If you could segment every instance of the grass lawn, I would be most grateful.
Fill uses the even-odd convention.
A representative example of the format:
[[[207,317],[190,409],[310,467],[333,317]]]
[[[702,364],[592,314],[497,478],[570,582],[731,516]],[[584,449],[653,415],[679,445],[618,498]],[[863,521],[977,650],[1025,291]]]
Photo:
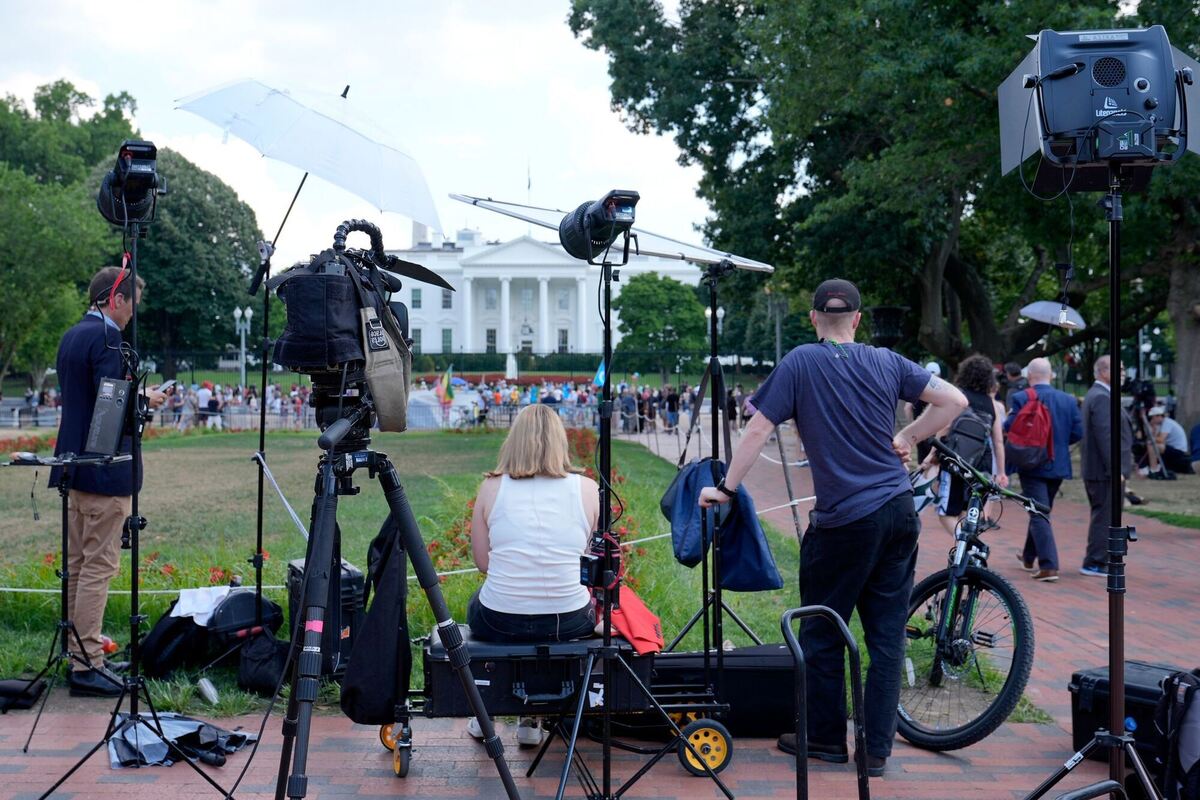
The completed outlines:
[[[146,479],[139,510],[150,522],[140,541],[143,590],[170,590],[170,594],[143,594],[142,609],[153,623],[164,612],[177,589],[225,582],[227,575],[240,574],[248,585],[254,580],[246,560],[254,549],[257,472],[251,458],[258,441],[255,433],[170,435],[145,442]],[[492,468],[504,434],[405,433],[376,435],[373,446],[392,457],[441,571],[473,566],[461,527],[484,470]],[[58,493],[45,487],[47,471],[24,469],[0,470],[0,586],[55,588],[60,534]],[[667,538],[634,545],[626,557],[632,585],[662,619],[667,638],[672,638],[701,605],[700,572],[676,564]],[[0,594],[0,676],[13,676],[42,666],[58,613],[58,594]],[[617,487],[628,509],[616,526],[626,528],[628,541],[669,532],[656,504],[675,469],[637,444],[614,443],[614,463],[624,479]],[[766,641],[780,641],[779,618],[784,609],[796,605],[797,542],[770,530],[771,542],[786,588],[779,592],[725,595],[728,604]],[[307,525],[318,451],[312,434],[273,433],[268,444],[268,461],[283,490]],[[382,493],[363,473],[356,477],[363,493],[340,499],[339,517],[344,558],[365,568],[365,551],[387,512]],[[263,582],[268,585],[284,584],[288,560],[304,556],[305,542],[268,486],[264,525],[264,549],[269,553]],[[257,707],[260,701],[237,691],[233,669],[217,669],[212,677],[223,695],[220,709],[204,708],[193,689],[195,674],[152,685],[164,708],[183,708],[210,713],[237,713]],[[463,620],[467,600],[483,579],[475,574],[448,576],[441,585],[455,619]],[[129,596],[113,593],[107,607],[104,632],[123,645],[129,639]],[[423,595],[411,582],[410,623],[414,636],[429,631],[434,620]],[[114,590],[129,589],[128,555],[113,585]],[[751,640],[729,623],[725,635],[739,645]],[[683,646],[698,648],[702,634],[698,625]],[[30,500],[31,484],[41,520],[33,521]],[[284,589],[267,592],[287,610]],[[418,659],[413,674],[414,686],[422,682]]]

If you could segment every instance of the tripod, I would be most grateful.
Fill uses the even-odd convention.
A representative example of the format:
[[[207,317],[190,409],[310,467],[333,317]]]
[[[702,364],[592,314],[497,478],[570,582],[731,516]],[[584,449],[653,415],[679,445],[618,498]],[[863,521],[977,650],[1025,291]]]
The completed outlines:
[[[39,723],[49,696],[60,676],[62,666],[69,668],[73,662],[90,668],[94,666],[88,659],[80,636],[73,621],[67,617],[70,574],[69,570],[68,503],[70,483],[69,470],[71,466],[99,465],[128,460],[129,456],[77,457],[67,456],[51,459],[38,459],[29,464],[62,467],[57,484],[57,489],[61,499],[61,567],[57,572],[60,582],[60,614],[45,665],[27,684],[26,692],[45,676],[50,675],[50,680],[43,693],[36,716],[21,752],[28,753],[31,741]],[[68,636],[73,636],[77,651],[71,652]]]
[[[127,403],[126,429],[131,433],[131,454],[132,484],[131,511],[123,526],[120,546],[131,551],[130,665],[113,709],[103,737],[38,799],[47,798],[97,752],[117,736],[132,737],[140,753],[142,737],[161,742],[177,760],[183,761],[224,797],[230,797],[229,793],[210,777],[171,740],[165,736],[147,686],[139,671],[140,652],[139,637],[141,624],[148,618],[139,612],[139,534],[147,526],[147,520],[139,514],[139,489],[141,474],[141,439],[143,427],[148,418],[141,402],[139,386],[144,375],[138,376],[137,333],[137,245],[142,234],[141,221],[132,219],[125,226],[131,237],[129,286],[132,307],[130,347],[120,347],[127,373],[133,382],[131,402]],[[149,713],[149,719],[139,711],[139,697],[143,698]],[[129,713],[122,716],[120,712],[126,697],[129,701]],[[65,615],[66,580],[64,576],[63,593]],[[63,504],[65,516],[66,500],[64,496]]]
[[[1126,771],[1124,758],[1128,759],[1147,798],[1158,800],[1162,798],[1136,750],[1133,737],[1125,731],[1124,628],[1124,595],[1126,591],[1124,558],[1128,553],[1128,543],[1138,540],[1134,526],[1122,526],[1123,491],[1120,473],[1121,457],[1121,407],[1119,385],[1114,380],[1110,392],[1110,483],[1112,516],[1109,532],[1107,556],[1107,589],[1108,597],[1110,710],[1108,730],[1099,729],[1091,740],[1025,799],[1037,800],[1062,780],[1092,752],[1100,747],[1108,749],[1110,781],[1122,787]],[[1112,374],[1116,375],[1120,361],[1120,254],[1122,213],[1120,164],[1111,163],[1109,167],[1109,192],[1099,201],[1109,224],[1109,323],[1108,340]]]
[[[292,667],[291,690],[283,726],[283,738],[275,799],[306,797],[308,777],[306,773],[313,705],[318,693],[322,656],[322,635],[325,625],[331,575],[340,575],[336,526],[338,496],[358,493],[352,482],[353,473],[362,467],[381,484],[391,514],[397,525],[419,583],[433,610],[440,636],[482,730],[487,754],[493,759],[509,799],[520,799],[503,754],[503,747],[482,700],[470,668],[470,656],[440,590],[439,580],[395,467],[386,455],[369,449],[373,410],[369,396],[346,395],[344,391],[330,404],[316,402],[318,420],[325,429],[317,441],[324,453],[320,456],[302,595],[303,625],[298,627],[288,659]],[[343,402],[351,406],[343,411]]]
[[[711,557],[702,558],[702,605],[664,650],[670,653],[699,621],[703,620],[704,681],[707,686],[711,686],[719,702],[724,663],[724,616],[728,615],[758,646],[764,643],[745,622],[724,602],[720,580],[722,554],[719,518],[715,510],[710,524],[708,510],[701,515],[701,542],[708,542],[711,528]],[[720,461],[720,436],[723,429],[726,458],[731,458],[730,413],[724,406],[726,395],[723,372],[719,359],[719,319],[717,289],[719,278],[735,270],[733,265],[728,259],[708,265],[704,279],[709,289],[710,355],[698,394],[697,404],[701,402],[706,384],[711,384],[711,465],[713,486],[722,480],[717,468]],[[710,683],[709,677],[712,647],[716,648],[716,681]],[[790,483],[785,458],[784,463],[785,479]]]

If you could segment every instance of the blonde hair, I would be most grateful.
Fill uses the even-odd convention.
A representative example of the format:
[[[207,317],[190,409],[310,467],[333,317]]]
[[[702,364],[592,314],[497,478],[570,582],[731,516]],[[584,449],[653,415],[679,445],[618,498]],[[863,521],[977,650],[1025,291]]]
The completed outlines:
[[[535,404],[526,407],[517,415],[501,448],[496,468],[487,474],[488,478],[506,474],[515,479],[539,476],[559,478],[582,471],[571,464],[568,442],[565,430],[557,413],[549,405]]]

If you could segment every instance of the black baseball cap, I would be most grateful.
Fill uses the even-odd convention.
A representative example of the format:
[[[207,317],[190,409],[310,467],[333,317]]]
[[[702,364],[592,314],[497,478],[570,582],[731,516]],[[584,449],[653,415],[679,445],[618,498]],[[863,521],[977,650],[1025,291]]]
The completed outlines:
[[[858,311],[861,305],[860,293],[853,283],[843,279],[831,279],[825,281],[818,286],[813,296],[813,310],[826,313],[846,313]],[[840,305],[829,307],[829,302],[840,299],[846,305]]]

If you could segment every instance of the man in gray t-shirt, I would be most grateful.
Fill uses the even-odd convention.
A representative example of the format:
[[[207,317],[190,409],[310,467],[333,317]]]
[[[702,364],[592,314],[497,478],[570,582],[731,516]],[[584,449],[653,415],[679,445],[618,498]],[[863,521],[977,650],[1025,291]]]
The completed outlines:
[[[828,605],[848,622],[855,608],[859,610],[870,658],[865,697],[868,771],[881,776],[894,739],[908,601],[912,585],[919,529],[905,465],[913,446],[949,424],[968,403],[959,390],[894,352],[855,343],[854,335],[861,318],[859,290],[847,280],[828,280],[816,288],[810,318],[821,341],[795,348],[779,364],[750,400],[758,412],[750,420],[733,455],[724,482],[700,493],[701,506],[728,502],[778,424],[794,419],[811,467],[816,499],[801,548],[800,589],[803,605]],[[837,763],[848,761],[842,639],[829,623],[815,620],[803,624],[800,637],[807,663],[809,756]],[[895,411],[900,400],[926,402],[926,412],[895,434]],[[778,745],[787,752],[795,752],[795,734],[783,734]]]

